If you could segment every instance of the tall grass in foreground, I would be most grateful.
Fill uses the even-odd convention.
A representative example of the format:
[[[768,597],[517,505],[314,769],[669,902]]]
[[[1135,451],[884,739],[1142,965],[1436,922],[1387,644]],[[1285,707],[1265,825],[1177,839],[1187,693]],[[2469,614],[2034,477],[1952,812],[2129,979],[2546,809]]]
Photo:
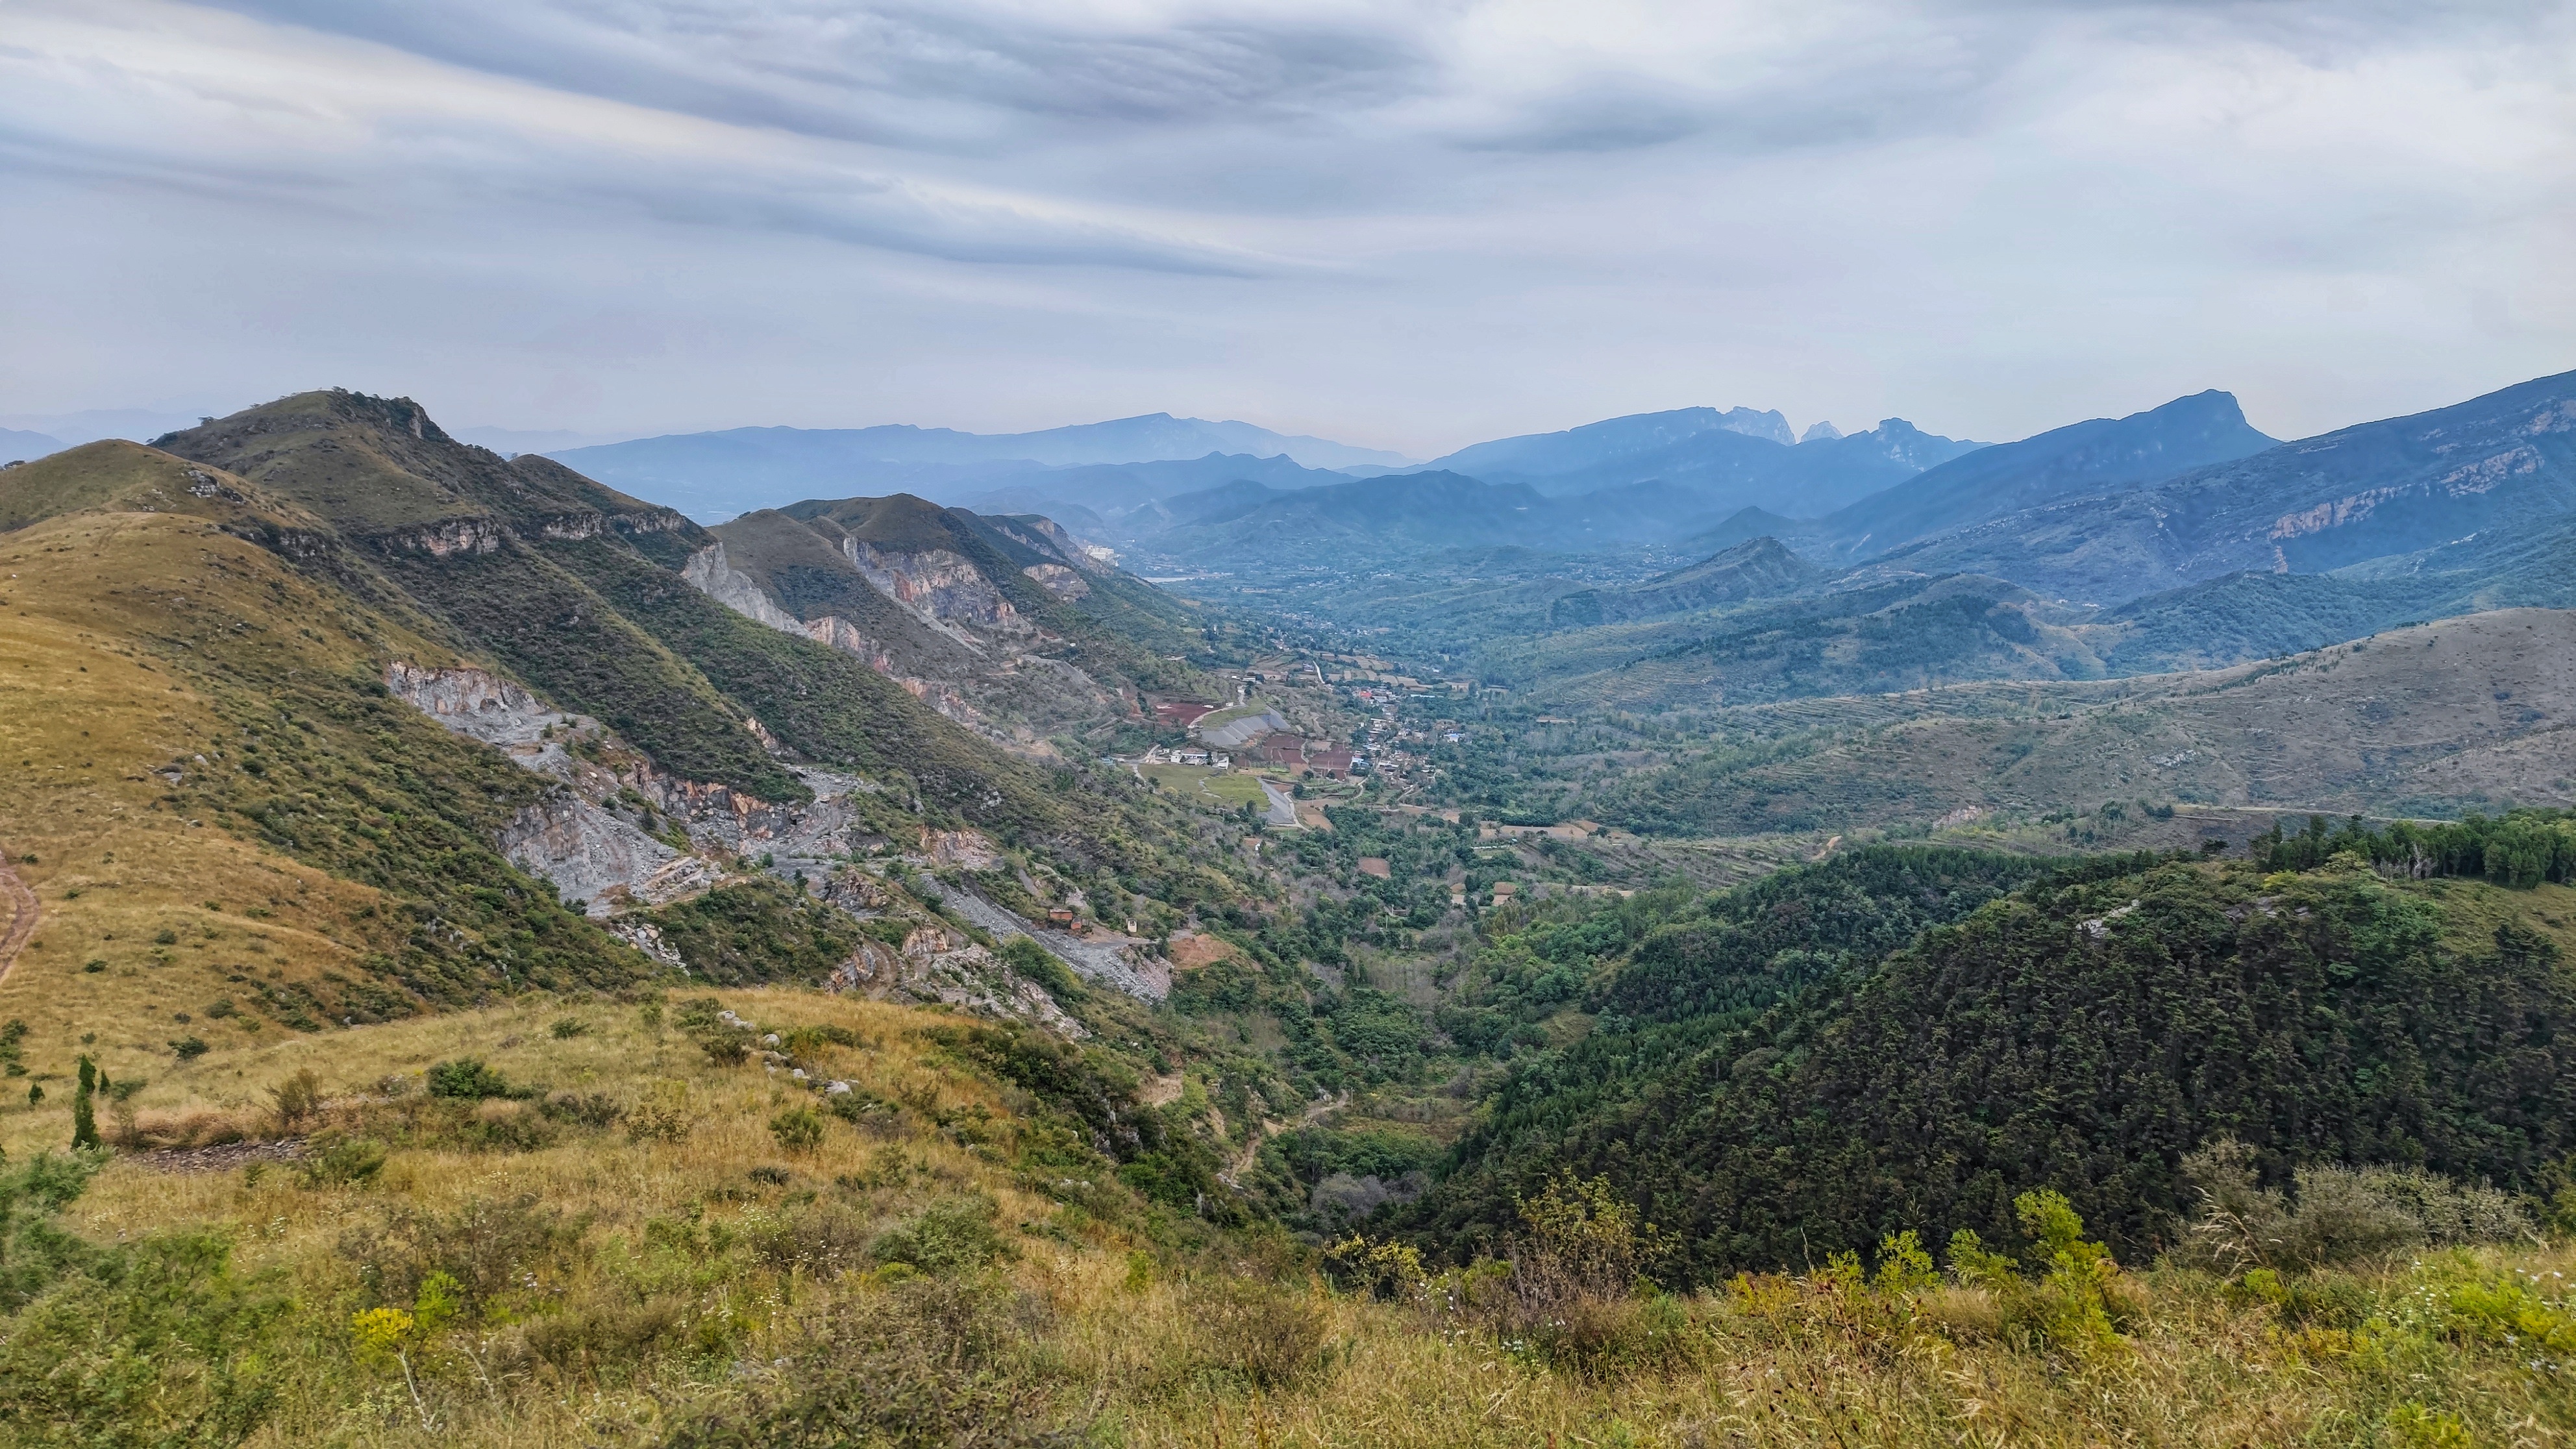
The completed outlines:
[[[1706,1294],[1660,1294],[1637,1277],[1667,1245],[1602,1183],[1561,1180],[1530,1201],[1505,1258],[1438,1273],[1402,1246],[1353,1239],[1322,1255],[1277,1235],[1226,1233],[1139,1196],[1068,1114],[944,1046],[940,1016],[780,991],[725,994],[748,1029],[725,1036],[688,1011],[553,1000],[312,1038],[229,1098],[144,1103],[138,1137],[190,1116],[199,1135],[300,1136],[302,1158],[182,1175],[125,1156],[37,1154],[68,1113],[13,1112],[0,1224],[0,1440],[45,1445],[655,1446],[880,1445],[2547,1444],[2576,1426],[2576,1312],[2567,1247],[2529,1236],[2521,1205],[2411,1174],[2318,1175],[2267,1196],[2224,1143],[2195,1159],[2203,1228],[2174,1260],[2134,1272],[2112,1261],[2061,1198],[2025,1194],[2018,1241],[1927,1246],[1908,1233],[1801,1275],[1747,1275]]]

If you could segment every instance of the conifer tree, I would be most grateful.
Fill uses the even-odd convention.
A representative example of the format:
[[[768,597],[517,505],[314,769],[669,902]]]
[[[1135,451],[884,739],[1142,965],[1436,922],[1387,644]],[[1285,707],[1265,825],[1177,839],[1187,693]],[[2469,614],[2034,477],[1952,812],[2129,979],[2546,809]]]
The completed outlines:
[[[93,1098],[101,1076],[89,1055],[79,1057],[78,1081],[73,1106],[74,1129],[72,1143],[73,1148],[98,1148],[100,1144],[95,1122]]]

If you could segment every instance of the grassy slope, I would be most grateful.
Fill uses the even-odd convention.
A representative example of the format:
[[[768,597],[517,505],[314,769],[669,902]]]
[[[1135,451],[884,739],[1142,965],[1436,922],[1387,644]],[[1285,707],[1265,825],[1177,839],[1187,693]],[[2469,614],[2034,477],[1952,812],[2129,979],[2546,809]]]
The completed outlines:
[[[890,1335],[845,1413],[941,1403],[993,1439],[1052,1425],[1087,1425],[1095,1442],[1166,1446],[1254,1443],[1395,1446],[1930,1443],[2002,1432],[2019,1444],[2470,1443],[2567,1433],[2572,1405],[2556,1374],[2530,1370],[2527,1334],[2567,1331],[2569,1307],[2547,1284],[2576,1265],[2564,1249],[2478,1254],[2338,1275],[2334,1315],[2303,1320],[2197,1275],[2158,1270],[2123,1293],[2125,1338],[2097,1351],[2026,1352],[1980,1331],[1978,1291],[1874,1295],[1824,1277],[1748,1283],[1743,1291],[1588,1309],[1629,1347],[1578,1373],[1504,1340],[1478,1313],[1327,1295],[1291,1246],[1178,1231],[1122,1189],[1049,1188],[1080,1158],[1035,1100],[942,1048],[937,1016],[791,993],[731,992],[724,1003],[767,1025],[834,1024],[866,1045],[814,1050],[813,1063],[890,1105],[870,1131],[830,1121],[811,1153],[784,1152],[765,1124],[793,1097],[757,1066],[718,1068],[674,1033],[657,1036],[628,1004],[535,1001],[281,1045],[194,1099],[194,1110],[256,1115],[260,1088],[301,1066],[315,1070],[347,1128],[379,1134],[394,1150],[371,1182],[305,1186],[291,1167],[175,1174],[120,1161],[65,1216],[65,1226],[101,1244],[211,1227],[229,1247],[237,1282],[290,1300],[239,1372],[274,1395],[256,1444],[509,1445],[655,1443],[708,1408],[820,1392]],[[525,1119],[527,1108],[498,1102],[460,1116],[428,1110],[417,1095],[424,1066],[470,1053],[516,1082],[600,1095],[623,1105],[683,1100],[695,1126],[675,1144],[561,1122],[513,1149],[470,1123]],[[353,1353],[352,1314],[388,1302],[413,1305],[412,1279],[448,1263],[491,1291],[454,1320],[404,1340],[418,1402],[394,1359]],[[1005,1257],[990,1269],[908,1280],[876,1262],[919,1247],[925,1208],[987,1200]],[[15,1161],[63,1128],[62,1112],[0,1115]],[[22,1373],[79,1331],[58,1322],[16,1339]],[[186,1394],[142,1396],[118,1417],[133,1428],[189,1406]],[[349,1093],[408,1078],[411,1104],[368,1107]],[[369,1246],[406,1219],[430,1230],[390,1259]],[[188,1360],[145,1361],[184,1385]],[[921,1378],[904,1378],[905,1349],[927,1361]],[[442,1229],[479,1211],[480,1234]],[[903,1383],[945,1388],[909,1401]]]
[[[631,979],[643,961],[567,913],[488,849],[491,831],[538,790],[533,777],[382,698],[372,684],[386,650],[428,664],[453,662],[447,651],[288,569],[267,552],[184,514],[80,513],[0,536],[9,624],[0,641],[0,831],[45,912],[35,940],[0,989],[0,1014],[28,1020],[27,1066],[60,1078],[86,1032],[112,1072],[167,1070],[171,1040],[196,1036],[223,1052],[276,1036],[290,1022],[372,1018],[548,976],[563,984]],[[207,1016],[218,999],[234,1003],[231,1015]],[[176,766],[183,784],[153,773]]]

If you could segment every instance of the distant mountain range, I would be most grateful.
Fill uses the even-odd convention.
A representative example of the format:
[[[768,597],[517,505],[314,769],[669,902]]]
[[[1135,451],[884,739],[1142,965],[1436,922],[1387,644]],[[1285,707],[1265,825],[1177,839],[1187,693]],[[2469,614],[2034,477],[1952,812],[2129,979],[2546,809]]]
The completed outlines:
[[[1362,464],[1403,465],[1403,456],[1314,438],[1281,435],[1247,423],[1178,418],[1159,414],[1017,434],[989,435],[898,425],[853,429],[748,428],[640,439],[552,454],[569,466],[644,496],[666,499],[692,517],[712,519],[808,497],[899,491],[948,496],[991,489],[1032,470],[1203,458],[1212,454],[1281,457],[1318,469]]]
[[[1984,446],[1924,433],[1903,419],[1887,419],[1871,432],[1845,436],[1809,431],[1807,442],[1796,441],[1779,413],[1692,408],[1606,420],[1562,432],[1505,439],[1471,446],[1426,465],[1499,483],[1522,483],[1551,496],[1571,496],[1650,481],[1704,495],[1704,511],[1728,512],[1752,505],[1801,517],[1819,514]]]
[[[48,435],[28,431],[0,428],[0,461],[31,461],[61,450],[64,445],[58,440]]]
[[[2359,568],[2420,574],[2426,563],[2464,564],[2481,552],[2566,522],[2576,510],[2576,372],[2534,380],[2443,409],[2349,428],[2157,476],[2153,460],[2136,463],[2134,482],[2102,480],[2064,496],[1979,520],[1983,499],[2048,489],[2051,473],[2064,474],[2066,449],[2031,458],[2025,468],[1983,482],[1927,536],[1875,556],[1873,570],[1989,573],[2049,594],[2108,604],[2245,571],[2308,575]],[[2214,407],[2183,430],[2221,447],[2229,430]],[[1930,511],[1890,510],[1903,518],[1931,518]]]
[[[2124,418],[2090,420],[1953,458],[1824,517],[1814,529],[1833,551],[1855,555],[1877,553],[2058,499],[2169,478],[2194,467],[2237,459],[2265,450],[2278,442],[2248,425],[2232,394],[2211,390]]]

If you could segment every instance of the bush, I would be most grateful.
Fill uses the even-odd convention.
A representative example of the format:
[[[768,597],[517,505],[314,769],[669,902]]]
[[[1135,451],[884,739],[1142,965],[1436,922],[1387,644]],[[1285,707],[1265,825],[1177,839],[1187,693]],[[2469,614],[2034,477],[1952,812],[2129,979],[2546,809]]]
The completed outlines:
[[[378,1142],[333,1131],[315,1134],[308,1144],[309,1154],[300,1168],[305,1184],[311,1187],[352,1185],[371,1181],[385,1165],[388,1150]]]
[[[181,1038],[171,1040],[167,1043],[181,1062],[191,1061],[207,1052],[210,1048],[202,1039],[192,1034]]]
[[[556,1132],[544,1109],[524,1106],[495,1115],[469,1115],[457,1124],[454,1136],[459,1144],[474,1149],[524,1152],[539,1150],[554,1143]]]
[[[99,1251],[0,1327],[0,1438],[16,1445],[92,1449],[140,1449],[164,1445],[236,1445],[257,1431],[274,1406],[276,1390],[258,1347],[289,1305],[261,1282],[232,1272],[226,1236],[204,1231],[153,1237]]]
[[[269,1090],[276,1129],[281,1135],[292,1135],[319,1110],[322,1100],[319,1079],[310,1067],[299,1070]]]
[[[542,1207],[534,1194],[503,1201],[477,1199],[446,1215],[414,1208],[398,1208],[378,1227],[344,1233],[339,1246],[342,1256],[353,1262],[370,1297],[379,1304],[411,1305],[430,1276],[443,1273],[455,1280],[461,1311],[469,1317],[481,1317],[536,1270],[554,1267],[578,1237],[579,1226],[565,1223],[557,1211]]]
[[[750,1026],[728,1018],[717,998],[703,997],[681,1002],[677,1020],[678,1027],[718,1066],[739,1066],[748,1058],[754,1035]]]
[[[643,1097],[625,1116],[630,1140],[641,1142],[650,1140],[674,1143],[685,1140],[693,1126],[686,1083],[666,1079],[651,1083]]]
[[[1329,1362],[1329,1315],[1324,1304],[1310,1294],[1288,1292],[1254,1279],[1222,1279],[1196,1286],[1189,1300],[1195,1346],[1218,1368],[1240,1379],[1247,1387],[1266,1392],[1290,1388],[1308,1380]]]
[[[613,1098],[601,1093],[555,1092],[546,1098],[540,1109],[547,1118],[596,1129],[614,1126],[625,1114],[624,1108]]]
[[[639,1360],[665,1341],[676,1337],[686,1321],[686,1300],[666,1295],[635,1301],[620,1297],[594,1300],[569,1306],[561,1312],[536,1316],[529,1321],[524,1339],[530,1354],[560,1370],[587,1369]]]
[[[504,1077],[478,1058],[469,1057],[435,1064],[426,1072],[427,1091],[430,1097],[473,1100],[510,1096],[511,1091]]]
[[[1009,1449],[1081,1443],[1076,1427],[1049,1410],[1040,1380],[1018,1354],[1037,1324],[1036,1306],[991,1281],[930,1279],[901,1284],[883,1300],[851,1304],[815,1324],[809,1345],[790,1359],[755,1376],[735,1404],[681,1421],[663,1441],[664,1449],[841,1449],[845,1446],[970,1444]]]
[[[589,1029],[588,1024],[576,1018],[561,1018],[552,1023],[549,1029],[553,1038],[560,1041],[573,1039],[586,1034]]]
[[[768,1125],[783,1151],[799,1155],[810,1153],[819,1146],[823,1138],[826,1120],[823,1114],[810,1106],[798,1105],[784,1110],[772,1118]]]
[[[2182,1174],[2200,1202],[2180,1257],[2232,1276],[2256,1269],[2312,1271],[2420,1246],[2505,1241],[2529,1234],[2532,1224],[2518,1202],[2509,1195],[2485,1186],[2469,1187],[2417,1167],[2308,1165],[2293,1172],[2294,1197],[2257,1184],[2254,1149],[2231,1139],[2221,1139],[2183,1157]]]
[[[882,1264],[901,1264],[933,1276],[955,1275],[1007,1256],[1010,1251],[993,1224],[998,1208],[992,1199],[979,1195],[946,1198],[881,1234],[870,1249],[871,1256]]]
[[[1962,1228],[1953,1235],[1949,1250],[1950,1274],[1960,1287],[1990,1294],[2000,1337],[2019,1348],[2086,1354],[2115,1344],[2120,1329],[2133,1325],[2143,1305],[2142,1295],[2125,1280],[2105,1244],[2086,1239],[2084,1223],[2063,1195],[2051,1190],[2026,1191],[2014,1200],[2015,1213],[2028,1242],[2025,1257],[2039,1277],[2025,1278],[2014,1258],[1987,1251],[1975,1231]]]
[[[131,1243],[97,1246],[63,1231],[53,1219],[82,1193],[105,1157],[85,1152],[65,1157],[43,1154],[0,1176],[0,1435],[11,1445],[144,1449],[148,1445],[236,1445],[260,1428],[276,1397],[258,1349],[286,1305],[259,1281],[232,1272],[227,1237],[214,1231],[156,1235]]]
[[[1003,942],[997,955],[1019,975],[1036,984],[1061,1003],[1079,1001],[1086,995],[1079,981],[1064,964],[1035,940],[1026,936],[1014,936]]]

